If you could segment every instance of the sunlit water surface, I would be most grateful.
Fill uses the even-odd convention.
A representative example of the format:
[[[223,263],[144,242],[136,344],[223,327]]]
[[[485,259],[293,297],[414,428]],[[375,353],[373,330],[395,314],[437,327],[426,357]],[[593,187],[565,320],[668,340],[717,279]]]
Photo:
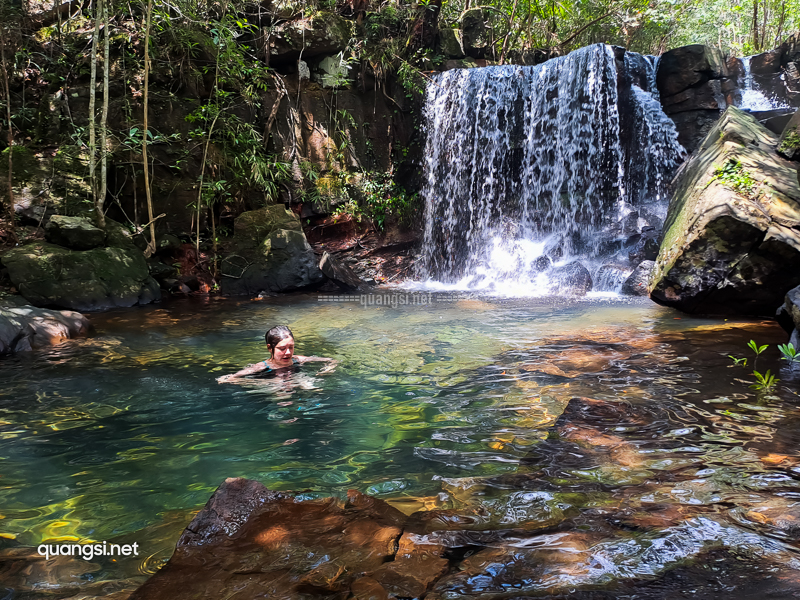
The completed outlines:
[[[615,464],[552,465],[547,485],[569,492],[585,484],[598,485],[597,492],[639,504],[648,493],[676,506],[723,506],[714,522],[742,533],[751,523],[738,508],[741,494],[787,503],[800,499],[800,418],[795,375],[780,365],[774,344],[786,339],[775,323],[694,319],[644,301],[539,299],[535,300],[462,299],[418,294],[389,306],[364,306],[359,302],[320,302],[315,295],[256,301],[185,301],[90,316],[96,330],[92,337],[0,360],[0,548],[16,551],[48,541],[102,540],[141,544],[142,553],[136,560],[104,561],[95,573],[33,574],[13,580],[20,590],[37,590],[37,585],[131,577],[134,584],[167,560],[182,529],[225,477],[250,477],[275,490],[295,490],[309,497],[343,495],[350,487],[389,500],[404,511],[472,503],[462,479],[518,473],[521,463],[548,463],[535,452],[571,397],[580,396],[662,411],[648,427],[649,437],[670,443],[646,449],[634,440],[636,460]],[[218,385],[214,378],[265,357],[263,334],[273,324],[287,324],[295,332],[298,354],[329,356],[341,362],[334,373],[319,376],[311,365],[283,379],[250,381],[243,385]],[[749,339],[774,345],[759,359],[759,370],[770,368],[783,379],[774,393],[766,396],[748,388],[750,370],[733,367],[728,355],[745,356]],[[693,483],[663,490],[645,489],[645,484],[677,469],[689,469]],[[793,557],[795,540],[776,532],[762,539],[779,539],[782,551]],[[488,505],[500,507],[512,491],[494,492]]]

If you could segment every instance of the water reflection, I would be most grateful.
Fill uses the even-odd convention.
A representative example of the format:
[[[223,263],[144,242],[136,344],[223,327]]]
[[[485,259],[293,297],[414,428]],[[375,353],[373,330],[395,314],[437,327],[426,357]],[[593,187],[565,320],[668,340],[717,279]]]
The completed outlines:
[[[0,451],[2,469],[0,547],[18,554],[46,540],[121,540],[147,549],[137,562],[65,564],[63,573],[34,571],[14,578],[15,589],[30,590],[40,583],[138,581],[168,557],[180,531],[225,477],[246,476],[277,490],[301,490],[307,498],[344,494],[349,487],[388,499],[406,511],[434,508],[485,515],[470,528],[487,530],[563,528],[555,538],[528,536],[509,543],[541,556],[570,556],[569,586],[591,586],[662,574],[716,546],[743,552],[758,542],[770,551],[770,561],[794,568],[792,517],[800,466],[796,386],[774,356],[760,357],[759,369],[770,368],[786,381],[769,401],[747,388],[749,371],[732,367],[728,354],[744,355],[747,340],[776,344],[785,338],[773,323],[695,320],[647,303],[520,301],[473,300],[408,307],[361,307],[296,297],[255,302],[180,303],[94,316],[96,337],[64,344],[45,351],[3,359],[0,374]],[[262,358],[264,329],[276,323],[286,323],[297,335],[298,353],[330,356],[341,362],[335,373],[318,377],[313,368],[275,380],[253,380],[242,386],[217,385],[215,377]],[[542,593],[554,585],[546,571],[521,592]],[[467,563],[463,572],[476,574],[492,561],[487,553]],[[442,583],[442,598],[463,589],[463,575]],[[631,540],[608,526],[610,514],[617,526],[648,532]],[[602,404],[569,404],[579,396]]]

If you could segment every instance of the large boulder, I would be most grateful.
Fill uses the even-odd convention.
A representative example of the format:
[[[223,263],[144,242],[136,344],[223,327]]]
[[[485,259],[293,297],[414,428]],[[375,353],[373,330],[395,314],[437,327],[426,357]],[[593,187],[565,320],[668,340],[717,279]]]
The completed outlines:
[[[106,232],[92,224],[89,219],[82,217],[75,217],[60,215],[53,215],[45,227],[46,240],[52,243],[76,250],[89,250],[103,245],[106,238]]]
[[[663,54],[658,64],[656,81],[664,112],[672,118],[675,123],[679,135],[678,140],[689,152],[693,152],[717,119],[721,111],[734,102],[736,89],[736,80],[732,78],[722,53],[717,49],[702,45],[690,45],[671,50]]]
[[[351,39],[354,35],[353,22],[335,13],[323,12],[316,15],[312,18],[301,18],[280,23],[269,30],[270,63],[284,63],[297,61],[302,55],[303,59],[323,55],[333,55],[346,50]]]
[[[793,164],[778,156],[775,150],[778,138],[748,114],[730,106],[677,177],[677,188],[669,208],[660,250],[650,281],[649,290],[654,301],[690,313],[756,315],[772,315],[788,290],[800,283],[800,191]]]
[[[297,217],[280,204],[244,213],[237,218],[234,225],[234,250],[222,262],[222,289],[224,293],[234,295],[253,295],[262,292],[284,292],[297,290],[323,283],[325,278],[317,263],[317,259],[306,239]]]
[[[489,28],[486,25],[487,18],[482,8],[477,7],[466,10],[461,16],[460,21],[461,25],[462,41],[461,47],[466,55],[473,58],[483,58],[491,43],[491,37]]]
[[[31,350],[37,348],[60,343],[68,339],[87,334],[90,328],[88,320],[81,313],[70,311],[57,311],[27,306],[0,308],[0,354]]]
[[[0,262],[8,269],[9,277],[20,293],[33,305],[61,307],[73,310],[88,311],[145,304],[161,299],[159,286],[149,275],[148,266],[141,251],[135,247],[116,224],[110,221],[106,235],[109,246],[80,251],[45,242],[37,242],[11,249],[0,258]]]

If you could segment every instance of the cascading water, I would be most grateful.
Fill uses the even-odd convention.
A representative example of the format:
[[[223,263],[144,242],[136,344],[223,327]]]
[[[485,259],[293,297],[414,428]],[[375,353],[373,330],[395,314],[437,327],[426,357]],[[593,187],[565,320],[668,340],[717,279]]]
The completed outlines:
[[[742,58],[744,74],[744,86],[742,89],[742,96],[740,108],[752,111],[767,111],[782,108],[790,108],[786,104],[780,101],[776,98],[769,99],[755,82],[751,67],[751,62],[752,56]]]
[[[430,287],[481,289],[498,293],[536,295],[585,287],[586,268],[597,272],[604,259],[612,259],[632,230],[622,224],[641,225],[639,208],[664,213],[665,186],[683,155],[673,123],[664,115],[654,94],[654,61],[628,52],[623,72],[619,74],[613,48],[597,44],[533,67],[509,66],[453,70],[432,77],[426,97],[425,236],[422,269]]]

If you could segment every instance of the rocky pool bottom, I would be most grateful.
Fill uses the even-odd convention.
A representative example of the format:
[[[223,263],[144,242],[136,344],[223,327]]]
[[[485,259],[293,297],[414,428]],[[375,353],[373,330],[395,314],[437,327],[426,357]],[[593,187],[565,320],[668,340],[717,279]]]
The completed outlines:
[[[359,302],[303,297],[239,303],[228,301],[186,302],[92,315],[95,336],[3,359],[0,368],[0,589],[7,598],[349,598],[759,598],[800,596],[800,451],[799,378],[779,362],[775,344],[785,342],[785,333],[772,322],[697,319],[642,301],[499,300],[434,294],[432,302],[362,306]],[[214,378],[263,357],[263,331],[274,323],[287,323],[297,335],[299,353],[337,357],[341,366],[330,376],[304,371],[280,379],[251,381],[242,386],[216,385]],[[138,557],[38,558],[37,544],[102,541],[140,545]],[[781,380],[771,393],[752,390],[751,368],[735,367],[728,355],[746,356],[749,339],[772,346],[758,360],[758,371],[772,370]],[[227,509],[196,514],[226,477],[246,477],[224,485],[208,504]]]

